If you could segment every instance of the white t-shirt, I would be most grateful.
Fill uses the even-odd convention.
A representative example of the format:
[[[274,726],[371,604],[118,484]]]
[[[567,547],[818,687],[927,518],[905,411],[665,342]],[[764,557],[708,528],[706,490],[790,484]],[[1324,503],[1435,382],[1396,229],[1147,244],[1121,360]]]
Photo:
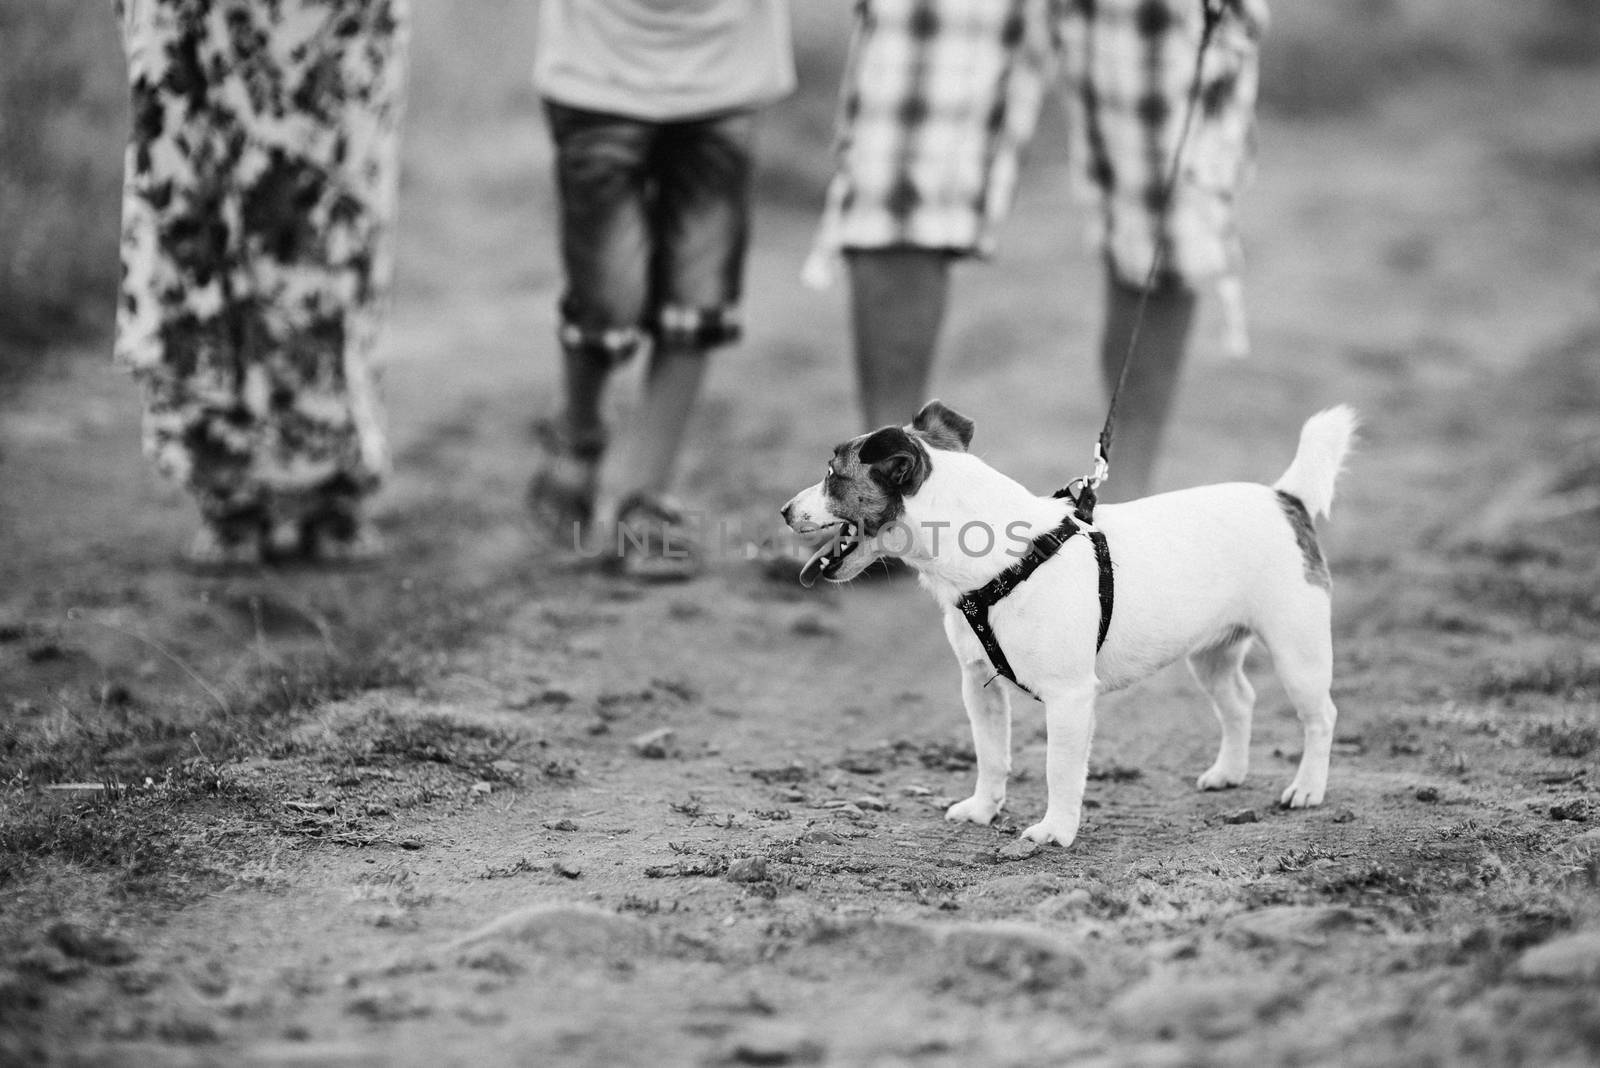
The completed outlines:
[[[534,65],[534,82],[541,95],[558,103],[653,121],[679,120],[770,103],[788,94],[796,83],[787,0],[542,0]]]

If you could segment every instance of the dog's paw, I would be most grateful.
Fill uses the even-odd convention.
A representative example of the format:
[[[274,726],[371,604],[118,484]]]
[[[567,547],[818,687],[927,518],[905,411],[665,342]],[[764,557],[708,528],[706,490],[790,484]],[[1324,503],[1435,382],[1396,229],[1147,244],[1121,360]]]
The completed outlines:
[[[1221,790],[1239,786],[1245,781],[1247,773],[1242,769],[1227,768],[1220,764],[1215,764],[1197,778],[1197,787],[1203,791]]]
[[[1051,821],[1047,819],[1031,826],[1020,833],[1022,838],[1044,845],[1057,844],[1064,847],[1072,844],[1077,834],[1077,824],[1063,821]]]
[[[1324,799],[1325,787],[1321,786],[1313,787],[1303,786],[1297,778],[1284,792],[1280,799],[1280,807],[1293,809],[1313,807],[1321,805]]]
[[[1003,803],[974,795],[974,796],[950,806],[946,811],[945,819],[955,822],[970,822],[982,825],[991,823]]]

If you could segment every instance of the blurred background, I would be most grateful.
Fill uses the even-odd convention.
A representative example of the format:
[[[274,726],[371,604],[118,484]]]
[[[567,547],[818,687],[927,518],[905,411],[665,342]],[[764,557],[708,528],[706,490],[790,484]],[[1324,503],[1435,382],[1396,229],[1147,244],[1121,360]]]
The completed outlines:
[[[1343,401],[1363,409],[1375,472],[1348,492],[1396,537],[1424,536],[1490,482],[1506,516],[1543,494],[1568,494],[1551,508],[1583,509],[1600,482],[1600,107],[1600,14],[1592,0],[1334,0],[1276,4],[1263,53],[1258,172],[1240,207],[1253,357],[1229,361],[1215,301],[1205,301],[1157,485],[1164,488],[1229,477],[1272,479],[1281,460],[1262,443],[1288,441],[1309,409]],[[529,423],[555,407],[554,311],[559,292],[550,144],[530,76],[537,8],[533,0],[413,3],[412,64],[404,137],[396,290],[380,350],[397,472],[379,503],[381,521],[403,552],[456,562],[491,529],[504,561],[529,551],[520,500],[533,460]],[[31,0],[0,5],[0,534],[14,548],[0,564],[0,580],[21,596],[40,567],[96,560],[105,583],[130,569],[166,568],[193,522],[185,495],[153,475],[138,453],[138,396],[110,359],[126,87],[112,4]],[[746,287],[746,342],[715,362],[683,465],[685,499],[761,529],[820,450],[857,428],[842,286],[818,293],[799,284],[829,172],[835,101],[854,5],[832,0],[793,4],[801,88],[767,113],[758,152],[758,199]],[[1059,109],[1043,116],[995,262],[959,271],[933,390],[977,421],[983,454],[1031,486],[1058,486],[1083,462],[1104,409],[1095,361],[1100,274],[1069,196]],[[624,419],[635,389],[621,380],[611,402]]]
[[[0,374],[12,378],[65,351],[105,350],[113,304],[120,153],[126,118],[121,60],[110,1],[30,0],[0,6]],[[1321,4],[1278,3],[1264,56],[1263,113],[1267,124],[1348,120],[1414,97],[1419,88],[1507,89],[1552,69],[1590,67],[1600,60],[1600,14],[1592,0],[1330,0]],[[500,146],[514,151],[516,194],[506,202],[524,231],[533,234],[529,188],[539,183],[539,118],[527,76],[535,5],[529,0],[459,0],[450,4],[417,3],[409,150],[412,179],[458,143],[482,144],[481,134],[511,120],[521,136]],[[795,4],[802,89],[774,113],[768,132],[764,190],[768,203],[813,212],[825,177],[834,93],[852,6],[840,0]],[[1599,139],[1545,178],[1600,185]],[[412,224],[432,209],[413,198],[405,205]],[[402,263],[402,276],[416,284],[417,264]]]
[[[110,359],[126,90],[112,0],[0,0],[0,890],[0,958],[29,915],[88,913],[132,887],[189,883],[195,870],[300,834],[302,811],[281,806],[332,775],[320,753],[284,745],[370,707],[412,711],[358,722],[333,750],[408,754],[399,783],[368,777],[338,803],[390,819],[391,789],[431,799],[442,746],[484,747],[481,725],[513,716],[539,738],[540,788],[564,789],[582,757],[581,801],[605,791],[655,820],[618,851],[679,834],[684,765],[630,758],[623,738],[663,722],[724,747],[701,770],[708,797],[736,797],[726,767],[833,766],[842,746],[965,737],[939,621],[909,583],[809,591],[730,552],[698,583],[646,591],[578,568],[531,528],[523,499],[535,456],[529,424],[555,406],[558,270],[548,135],[530,82],[535,0],[415,0],[394,301],[380,348],[396,470],[375,506],[392,554],[369,570],[264,569],[212,577],[177,564],[196,522],[192,502],[139,455],[139,397]],[[1593,984],[1504,986],[1512,952],[1594,911],[1594,879],[1552,850],[1600,801],[1591,767],[1600,737],[1600,0],[1276,0],[1263,55],[1259,174],[1240,205],[1252,357],[1228,360],[1213,301],[1206,302],[1157,481],[1166,487],[1279,476],[1308,413],[1350,402],[1366,424],[1323,541],[1336,581],[1341,803],[1357,809],[1348,868],[1306,847],[1329,823],[1264,819],[1224,847],[1251,859],[1219,866],[1182,781],[1214,743],[1206,717],[1169,715],[1193,698],[1181,670],[1120,699],[1095,747],[1106,768],[1147,769],[1138,805],[1107,804],[1100,858],[1143,901],[1103,943],[1127,984],[1166,968],[1173,916],[1206,926],[1275,852],[1282,878],[1341,902],[1395,901],[1406,930],[1383,954],[1339,959],[1307,944],[1282,988],[1318,991],[1274,1024],[1284,1040],[1349,1041],[1350,1063],[1469,1063],[1437,1050],[1514,1051],[1534,1064],[1542,1042],[1594,1045]],[[781,531],[776,508],[818,473],[829,448],[858,429],[842,287],[818,293],[799,284],[827,180],[835,97],[855,5],[846,0],[793,0],[802,88],[766,115],[741,345],[717,354],[683,461],[684,499],[750,534]],[[1068,199],[1059,113],[1044,116],[996,261],[959,269],[935,380],[938,396],[977,421],[976,452],[1044,492],[1083,471],[1104,412],[1095,348],[1101,272]],[[348,967],[319,924],[355,922],[295,882],[311,922],[281,923],[270,942]],[[34,784],[147,780],[168,783],[136,803],[69,807],[32,797]],[[460,824],[475,864],[526,864],[525,812],[508,805],[500,838]],[[474,877],[462,865],[438,909],[465,916],[459,882],[510,895],[525,884]],[[341,1005],[332,973],[282,1003]],[[952,886],[934,856],[904,888]],[[1286,740],[1288,706],[1266,688],[1260,705]],[[1329,1027],[1328,999],[1378,1006]],[[651,1050],[690,1032],[643,1018]],[[240,909],[227,925],[277,924],[280,911]],[[602,877],[570,884],[562,868],[542,876],[587,898]],[[1011,1000],[996,1029],[1030,1039]],[[486,1029],[486,1063],[519,1046]],[[1585,808],[1558,818],[1548,801],[1581,793]],[[613,392],[620,419],[636,391],[626,379]],[[1237,966],[1273,987],[1258,954]],[[305,853],[320,888],[329,852]],[[843,900],[819,890],[819,918]],[[121,1027],[120,1008],[86,1029]],[[462,854],[420,853],[442,869]]]

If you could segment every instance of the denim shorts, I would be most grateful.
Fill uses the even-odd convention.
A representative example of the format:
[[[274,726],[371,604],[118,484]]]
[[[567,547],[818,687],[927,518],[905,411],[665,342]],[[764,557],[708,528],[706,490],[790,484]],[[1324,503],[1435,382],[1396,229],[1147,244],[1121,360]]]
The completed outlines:
[[[566,289],[560,304],[562,344],[568,349],[613,363],[626,361],[647,338],[657,345],[704,350],[736,340],[740,332],[737,310],[749,227],[755,113],[740,111],[686,121],[654,122],[576,108],[546,100],[545,105],[555,149]]]

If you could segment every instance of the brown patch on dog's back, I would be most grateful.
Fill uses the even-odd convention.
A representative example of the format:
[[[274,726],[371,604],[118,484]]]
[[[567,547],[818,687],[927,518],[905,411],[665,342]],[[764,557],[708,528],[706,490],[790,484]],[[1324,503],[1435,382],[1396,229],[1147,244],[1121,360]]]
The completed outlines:
[[[1331,576],[1321,551],[1311,516],[1302,501],[1293,495],[1278,489],[1276,493],[1281,509],[1289,522],[1302,556],[1304,573],[1307,582],[1326,590],[1331,590]]]

